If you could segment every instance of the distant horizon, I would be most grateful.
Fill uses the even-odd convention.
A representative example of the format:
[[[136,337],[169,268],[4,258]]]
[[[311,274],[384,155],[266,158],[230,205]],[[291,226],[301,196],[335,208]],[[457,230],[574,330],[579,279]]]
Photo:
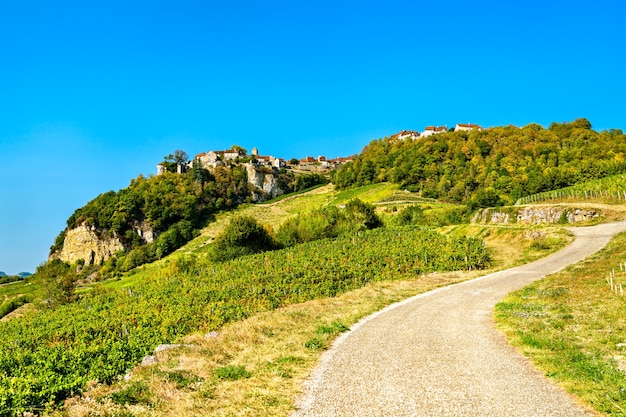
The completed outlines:
[[[17,273],[9,274],[11,273],[5,273],[4,271],[0,270],[0,276],[19,276],[25,274],[33,274],[34,272],[33,270],[32,272],[26,271],[21,271]],[[2,275],[3,274],[5,275]]]

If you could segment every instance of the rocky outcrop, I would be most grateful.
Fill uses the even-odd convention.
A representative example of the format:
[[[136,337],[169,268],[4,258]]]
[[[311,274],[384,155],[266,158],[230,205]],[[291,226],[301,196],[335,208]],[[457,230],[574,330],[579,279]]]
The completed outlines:
[[[280,195],[284,194],[284,190],[280,189],[278,181],[278,174],[272,168],[260,169],[252,164],[246,164],[248,183],[263,193],[253,193],[253,201],[262,201],[268,199],[274,198]]]
[[[554,206],[549,207],[513,207],[498,209],[491,208],[479,210],[474,216],[472,222],[477,223],[500,224],[516,223],[533,224],[575,223],[591,220],[600,217],[599,211],[592,209],[584,209]]]
[[[99,234],[94,227],[88,226],[83,224],[73,229],[67,231],[65,237],[62,249],[55,253],[51,254],[50,259],[57,258],[65,262],[74,263],[80,260],[84,260],[85,265],[98,265],[109,258],[117,252],[126,249],[118,237]]]
[[[141,238],[145,240],[146,243],[151,243],[156,239],[157,235],[151,226],[147,222],[143,221],[142,222],[133,224],[133,229]]]

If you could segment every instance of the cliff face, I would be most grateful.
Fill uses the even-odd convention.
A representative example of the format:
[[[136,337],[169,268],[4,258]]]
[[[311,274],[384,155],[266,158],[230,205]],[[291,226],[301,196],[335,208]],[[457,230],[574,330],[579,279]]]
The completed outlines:
[[[67,231],[61,251],[51,254],[50,259],[58,258],[65,262],[74,263],[81,259],[85,261],[85,265],[97,265],[106,260],[117,252],[126,249],[118,237],[99,236],[95,229],[84,224],[73,229]]]
[[[265,199],[272,198],[284,194],[284,190],[280,189],[278,182],[278,176],[271,171],[260,170],[251,164],[246,164],[248,183],[267,194],[267,198],[258,193],[253,194],[253,199],[256,201],[261,201]]]
[[[62,249],[50,255],[49,260],[58,259],[68,263],[74,263],[81,259],[85,261],[85,265],[98,265],[112,256],[119,251],[123,251],[127,249],[120,239],[116,236],[112,237],[105,233],[100,232],[94,227],[83,224],[75,228],[66,231]],[[147,243],[153,242],[157,235],[147,222],[136,222],[132,229]]]

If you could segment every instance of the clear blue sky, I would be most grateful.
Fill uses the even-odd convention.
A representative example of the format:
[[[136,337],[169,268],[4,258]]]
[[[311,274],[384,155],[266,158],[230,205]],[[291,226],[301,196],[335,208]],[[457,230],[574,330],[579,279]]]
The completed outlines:
[[[478,123],[484,126],[560,122],[586,116],[597,130],[626,127],[626,26],[623,21],[626,9],[622,0],[570,1],[337,1],[136,1],[43,1],[21,0],[0,4],[0,269],[6,273],[31,272],[47,258],[49,248],[72,212],[103,192],[125,188],[136,175],[154,173],[163,156],[180,148],[190,155],[235,144],[282,158],[321,154],[332,157],[356,154],[371,140],[405,129],[421,130],[428,124]]]

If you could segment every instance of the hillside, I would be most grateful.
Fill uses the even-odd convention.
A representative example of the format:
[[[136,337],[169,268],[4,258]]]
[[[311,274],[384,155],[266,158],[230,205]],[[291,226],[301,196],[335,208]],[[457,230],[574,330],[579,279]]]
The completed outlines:
[[[360,317],[392,301],[439,286],[477,276],[483,270],[416,275],[415,265],[409,268],[412,248],[426,246],[443,253],[444,246],[431,244],[441,238],[420,227],[400,241],[397,236],[408,230],[394,228],[392,216],[387,221],[389,230],[374,230],[374,235],[347,236],[337,241],[316,242],[286,251],[256,255],[225,265],[229,281],[217,281],[222,273],[222,267],[205,262],[207,233],[158,263],[146,265],[123,277],[100,285],[124,295],[124,302],[109,301],[121,307],[133,300],[155,300],[161,314],[143,316],[136,307],[128,306],[130,315],[145,325],[151,323],[164,331],[173,327],[159,320],[160,315],[178,329],[197,314],[189,314],[182,320],[171,314],[181,302],[177,297],[180,291],[188,296],[185,306],[195,312],[199,293],[208,290],[217,301],[210,320],[220,320],[228,306],[219,292],[252,291],[257,304],[271,301],[270,283],[276,278],[283,282],[276,288],[287,292],[286,296],[304,296],[315,288],[332,289],[326,285],[354,285],[360,276],[369,282],[359,290],[328,299],[322,297],[302,304],[292,304],[239,321],[250,306],[249,301],[239,301],[230,311],[238,317],[237,322],[221,325],[214,331],[204,323],[201,330],[174,340],[184,345],[179,349],[154,354],[156,365],[134,368],[130,381],[108,386],[97,386],[89,392],[90,400],[78,400],[74,409],[100,410],[98,415],[122,414],[132,409],[151,415],[198,413],[205,415],[233,415],[244,409],[252,416],[288,415],[293,396],[323,350],[340,333]],[[283,214],[296,217],[321,207],[357,197],[375,203],[398,201],[398,211],[413,205],[418,197],[389,184],[378,184],[340,192],[327,186],[273,203],[240,207],[231,216],[254,211],[266,219],[264,223],[278,228]],[[495,269],[540,256],[562,245],[569,238],[560,230],[542,229],[539,240],[525,236],[525,229],[460,225],[447,228],[445,233],[467,242],[486,243]],[[391,205],[376,204],[379,215],[396,213]],[[453,207],[446,205],[430,208],[432,201],[422,202],[427,213]],[[296,285],[294,293],[289,295],[289,283],[293,279]],[[299,280],[309,275],[313,282],[305,285]],[[394,252],[401,256],[402,262],[395,264]],[[359,255],[369,253],[373,257],[366,261]],[[342,279],[328,281],[333,275]],[[425,236],[430,243],[420,243]],[[352,261],[349,253],[357,255]],[[254,278],[262,277],[262,284]]]
[[[533,124],[520,128],[511,126],[437,133],[430,136],[396,135],[373,141],[365,147],[360,155],[330,173],[332,182],[340,189],[390,181],[405,190],[416,192],[421,197],[465,205],[469,210],[511,204],[523,197],[626,171],[626,136],[619,130],[595,132],[587,119],[578,119],[570,123],[552,123],[548,129]],[[96,268],[104,266],[99,272],[102,277],[125,272],[145,263],[155,261],[172,252],[197,235],[199,230],[225,212],[246,202],[257,202],[326,182],[320,174],[299,174],[292,170],[263,165],[263,157],[256,155],[247,156],[240,148],[230,160],[213,152],[215,161],[202,163],[205,153],[188,163],[185,152],[177,151],[156,177],[134,179],[126,189],[104,193],[77,210],[67,221],[67,228],[59,234],[51,249],[50,258]]]
[[[594,132],[588,122],[581,120],[544,129],[538,126],[492,128],[481,132],[448,132],[417,139],[386,138],[370,143],[359,156],[332,174],[335,185],[318,185],[326,180],[317,174],[307,177],[271,170],[271,175],[282,175],[289,193],[267,202],[252,199],[248,173],[242,165],[220,166],[213,171],[170,173],[133,180],[127,189],[102,194],[69,217],[68,226],[53,245],[51,260],[29,278],[0,290],[3,314],[16,310],[25,317],[0,322],[0,330],[6,337],[0,344],[0,410],[32,411],[34,406],[55,408],[62,402],[96,384],[113,385],[113,392],[136,394],[147,408],[155,407],[154,390],[142,382],[122,389],[114,383],[160,344],[179,343],[195,333],[212,334],[250,317],[371,287],[399,281],[415,282],[420,291],[475,276],[478,270],[498,268],[536,258],[563,245],[568,239],[564,230],[522,225],[468,225],[476,207],[501,205],[533,190],[579,183],[586,178],[599,178],[624,169],[623,153],[626,147],[622,131]],[[79,230],[93,236],[93,242],[113,242],[106,257],[90,246],[88,255],[65,262],[59,254],[70,247],[67,237]],[[190,370],[191,397],[217,395],[211,386],[220,383],[210,374]],[[344,325],[333,324],[325,336],[311,336],[310,346],[321,346]],[[112,414],[125,413],[134,400],[103,394],[120,406]],[[245,236],[261,236],[267,241],[249,252]],[[625,211],[608,207],[597,211],[612,218],[623,218]],[[221,257],[225,244],[238,246],[233,259]],[[259,235],[232,227],[241,219]],[[226,353],[211,367],[232,366]]]
[[[245,202],[263,201],[273,195],[299,191],[314,185],[327,182],[325,178],[318,174],[297,175],[283,170],[256,167],[242,164],[234,164],[227,166],[219,166],[209,170],[195,167],[188,172],[178,173],[164,172],[160,175],[148,178],[141,176],[131,181],[130,186],[122,190],[103,193],[74,212],[67,221],[67,228],[60,233],[50,251],[50,260],[59,259],[64,262],[97,267],[106,264],[103,273],[111,274],[125,272],[145,263],[160,259],[192,239],[202,227],[218,213],[230,210]],[[263,188],[263,184],[268,181],[275,185],[270,195]]]
[[[239,321],[258,313],[313,299],[331,297],[373,282],[402,279],[432,271],[480,269],[489,265],[490,257],[479,239],[462,236],[449,236],[415,227],[387,227],[374,230],[360,229],[358,233],[347,233],[335,238],[324,238],[282,249],[244,257],[223,263],[212,262],[208,257],[211,245],[196,245],[158,263],[136,270],[119,281],[113,280],[98,285],[83,287],[79,294],[64,293],[57,303],[21,319],[0,323],[0,329],[5,337],[0,343],[0,408],[25,411],[33,404],[42,406],[51,400],[57,403],[84,390],[89,380],[111,383],[137,364],[159,344],[170,343],[191,333],[216,331],[227,323]],[[295,208],[302,205],[298,198],[342,201],[349,196],[346,206],[351,207],[355,191],[343,196],[326,187],[297,198],[287,198],[276,204],[293,211],[296,217],[308,218],[310,211]],[[59,262],[52,262],[28,282],[46,285],[46,279],[60,276],[69,277],[73,270]],[[364,189],[362,195],[390,195],[396,193],[395,187],[378,187],[378,190]],[[277,207],[266,205],[267,210],[273,211]]]
[[[278,314],[289,306],[303,319],[311,305],[300,307],[294,303],[336,295],[355,288],[385,288],[400,279],[399,288],[412,287],[420,291],[475,276],[484,265],[484,241],[496,268],[536,257],[563,244],[567,239],[562,232],[543,230],[527,235],[524,228],[457,226],[446,228],[446,236],[420,227],[401,227],[399,221],[432,224],[445,218],[445,213],[456,212],[460,206],[438,203],[400,189],[394,184],[377,184],[342,191],[326,186],[264,204],[246,204],[229,213],[223,213],[186,246],[157,262],[99,284],[81,284],[78,297],[67,304],[30,313],[27,317],[2,323],[0,329],[11,343],[20,345],[19,355],[0,341],[0,365],[11,378],[0,378],[0,397],[8,408],[29,411],[28,404],[42,404],[49,398],[61,399],[80,393],[88,386],[104,389],[101,397],[102,415],[124,414],[132,404],[140,404],[149,415],[154,407],[164,410],[180,402],[172,398],[164,403],[154,399],[176,390],[177,398],[198,401],[201,397],[209,410],[223,407],[209,398],[228,399],[229,407],[249,407],[228,393],[221,394],[213,387],[222,384],[211,374],[222,368],[233,371],[239,368],[227,359],[238,350],[224,346],[224,354],[197,357],[194,361],[210,361],[209,373],[188,368],[182,362],[171,369],[166,361],[157,368],[137,368],[138,375],[129,385],[112,383],[121,375],[134,367],[159,344],[196,340],[189,334],[228,334],[228,325],[279,307]],[[385,228],[295,246],[288,249],[249,256],[223,264],[216,264],[207,259],[213,239],[221,234],[233,216],[252,215],[276,231],[288,219],[307,218],[311,212],[349,203],[355,198],[374,204],[378,215],[385,220]],[[305,340],[281,349],[296,349],[303,358],[271,366],[267,372],[283,369],[275,383],[289,383],[289,369],[301,367],[300,360],[312,367],[320,349],[342,328],[336,323],[317,334],[320,321],[314,315],[306,320],[314,330],[302,330]],[[240,371],[253,372],[265,382],[267,365],[261,363]],[[473,272],[425,275],[428,270],[469,269]],[[280,324],[261,325],[264,339],[280,329]],[[43,274],[39,273],[25,281],[31,288],[42,283]],[[380,300],[375,296],[362,311],[380,308]],[[203,346],[219,340],[189,342]],[[168,385],[173,378],[181,384],[178,389]],[[27,379],[31,388],[25,392],[20,386]],[[52,265],[65,274],[69,269],[60,265]],[[241,336],[234,335],[235,344],[241,347]],[[93,385],[96,380],[114,385]],[[147,381],[142,369],[151,370]],[[292,360],[275,358],[276,364]],[[389,301],[399,296],[389,293]],[[414,207],[421,207],[416,218]],[[285,325],[293,320],[282,318]],[[23,284],[16,291],[28,289]],[[39,382],[45,379],[46,389]],[[267,405],[257,404],[265,411]]]
[[[381,139],[370,142],[353,162],[342,167],[334,174],[333,181],[339,188],[343,188],[388,181],[426,197],[467,204],[472,207],[485,207],[512,204],[518,199],[528,195],[561,188],[585,181],[623,172],[625,171],[626,136],[618,128],[600,132],[593,131],[590,122],[585,119],[578,119],[570,123],[552,123],[548,129],[532,123],[520,129],[514,126],[496,127],[480,131],[445,132],[414,140],[400,140],[394,137]]]

